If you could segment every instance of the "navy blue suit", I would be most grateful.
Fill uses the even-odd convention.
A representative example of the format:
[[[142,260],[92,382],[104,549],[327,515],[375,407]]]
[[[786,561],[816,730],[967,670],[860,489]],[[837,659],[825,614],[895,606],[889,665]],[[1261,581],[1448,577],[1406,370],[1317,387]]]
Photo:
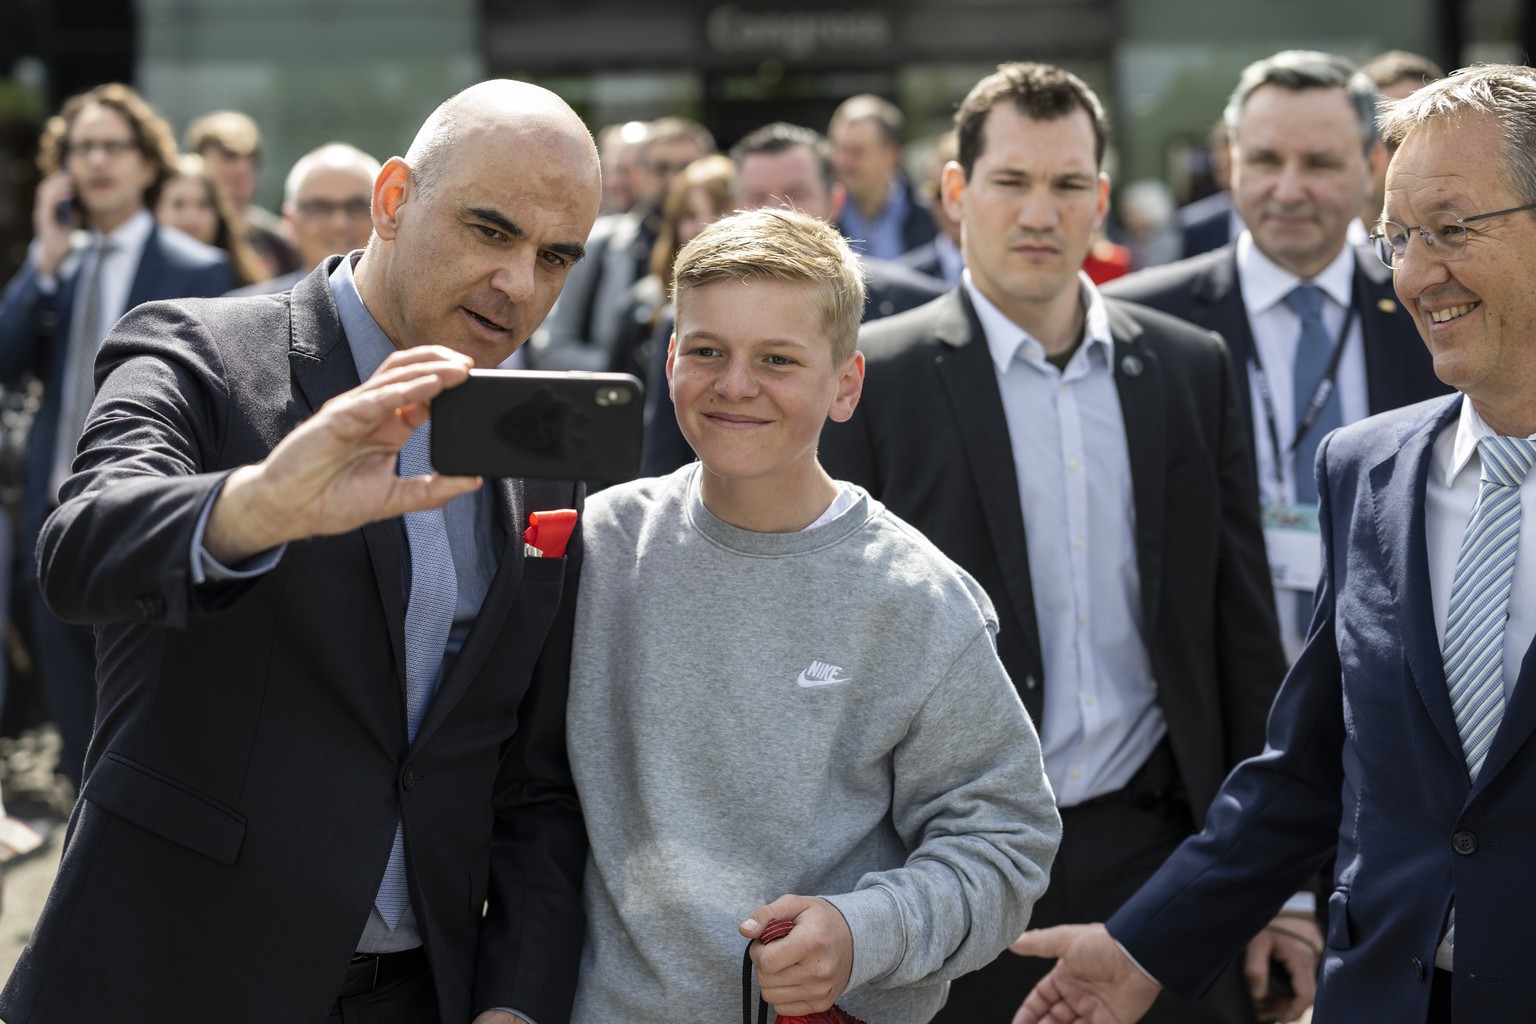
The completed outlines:
[[[54,506],[51,479],[58,440],[60,403],[52,397],[61,393],[68,356],[68,344],[78,273],[64,275],[51,296],[39,288],[36,265],[29,261],[11,280],[0,299],[0,379],[10,386],[30,369],[44,380],[44,399],[30,430],[24,467],[19,572],[29,599],[37,670],[63,741],[61,768],[77,785],[94,714],[94,650],[89,630],[61,623],[44,607],[36,592],[37,567],[32,555],[43,522]],[[130,287],[128,309],[151,300],[222,295],[232,286],[226,255],[176,230],[151,229]]]
[[[1432,400],[1362,421],[1331,434],[1317,454],[1324,567],[1308,642],[1277,696],[1268,727],[1268,750],[1236,768],[1215,797],[1204,833],[1184,844],[1107,925],[1152,976],[1180,993],[1196,992],[1338,845],[1324,960],[1314,1022],[1425,1021],[1433,960],[1454,894],[1458,921],[1453,991],[1457,1021],[1508,1021],[1529,1019],[1529,923],[1536,915],[1536,816],[1530,812],[1536,781],[1536,654],[1527,650],[1506,714],[1475,785],[1469,781],[1437,642],[1426,548],[1425,499],[1433,443],[1459,413],[1459,397]]]

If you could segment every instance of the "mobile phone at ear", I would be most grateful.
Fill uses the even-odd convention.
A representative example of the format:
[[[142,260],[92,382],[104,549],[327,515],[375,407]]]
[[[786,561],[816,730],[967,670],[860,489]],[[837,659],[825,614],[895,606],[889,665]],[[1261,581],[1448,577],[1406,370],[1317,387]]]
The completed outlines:
[[[639,472],[643,429],[643,389],[638,379],[630,374],[532,371],[472,370],[464,384],[446,390],[432,401],[431,461],[438,472],[450,475],[619,482],[633,478]]]

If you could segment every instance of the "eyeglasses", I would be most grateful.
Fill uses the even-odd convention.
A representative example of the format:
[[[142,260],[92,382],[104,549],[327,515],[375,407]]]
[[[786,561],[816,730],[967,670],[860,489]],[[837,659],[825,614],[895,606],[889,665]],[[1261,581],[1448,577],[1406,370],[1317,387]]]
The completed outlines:
[[[106,139],[104,140],[83,140],[66,143],[66,156],[78,156],[88,159],[93,151],[100,151],[104,156],[115,159],[140,148],[135,140],[115,139]]]
[[[1429,253],[1442,261],[1453,261],[1460,258],[1467,246],[1469,235],[1466,225],[1479,221],[1514,213],[1536,209],[1536,202],[1516,207],[1458,218],[1450,213],[1439,214],[1437,221],[1427,226],[1408,227],[1389,221],[1383,222],[1380,228],[1369,235],[1376,253],[1383,264],[1394,268],[1404,255],[1413,232],[1417,231],[1422,238]]]
[[[314,198],[299,201],[296,205],[297,210],[301,217],[312,220],[327,219],[339,213],[344,214],[348,219],[359,220],[370,217],[371,210],[369,198],[356,197],[342,201]]]

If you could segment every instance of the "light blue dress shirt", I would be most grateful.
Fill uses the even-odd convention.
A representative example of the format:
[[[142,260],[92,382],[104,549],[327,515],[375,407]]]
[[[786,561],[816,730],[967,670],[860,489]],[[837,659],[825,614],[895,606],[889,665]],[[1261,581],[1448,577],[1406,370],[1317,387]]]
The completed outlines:
[[[1043,346],[982,295],[967,271],[962,279],[978,315],[994,363],[1017,474],[1047,690],[1040,730],[1045,769],[1062,807],[1071,806],[1123,788],[1167,734],[1140,620],[1140,582],[1135,541],[1135,512],[1125,427],[1114,377],[1113,345],[1104,301],[1086,275],[1079,277],[1085,316],[1085,339],[1062,371],[1047,361]]]

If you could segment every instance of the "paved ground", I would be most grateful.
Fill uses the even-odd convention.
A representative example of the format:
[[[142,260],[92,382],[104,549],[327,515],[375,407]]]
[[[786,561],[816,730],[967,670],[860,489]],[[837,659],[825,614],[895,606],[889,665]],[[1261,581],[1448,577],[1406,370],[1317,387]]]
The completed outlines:
[[[48,841],[38,852],[3,867],[3,908],[0,912],[0,982],[10,974],[25,945],[44,904],[57,869],[64,829],[72,799],[69,785],[54,774],[58,753],[58,736],[49,726],[14,737],[0,737],[0,784],[8,813],[52,831]],[[1298,1024],[1310,1022],[1309,1012]]]
[[[30,935],[43,906],[57,868],[64,828],[72,798],[68,784],[53,774],[58,755],[58,736],[50,727],[0,739],[0,786],[8,812],[50,832],[48,841],[38,852],[3,866],[3,906],[0,910],[0,979],[8,977]]]

